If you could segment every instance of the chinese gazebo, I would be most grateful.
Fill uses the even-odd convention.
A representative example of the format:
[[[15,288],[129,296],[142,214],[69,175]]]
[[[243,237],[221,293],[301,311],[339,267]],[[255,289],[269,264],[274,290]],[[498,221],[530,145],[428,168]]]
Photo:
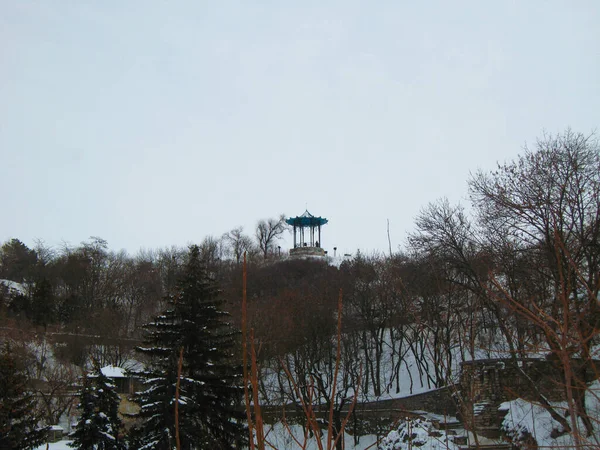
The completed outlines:
[[[286,223],[293,227],[293,247],[290,251],[291,256],[299,255],[316,256],[325,256],[325,252],[321,245],[321,227],[329,222],[326,218],[318,217],[312,215],[306,210],[302,215],[295,217],[286,219]]]

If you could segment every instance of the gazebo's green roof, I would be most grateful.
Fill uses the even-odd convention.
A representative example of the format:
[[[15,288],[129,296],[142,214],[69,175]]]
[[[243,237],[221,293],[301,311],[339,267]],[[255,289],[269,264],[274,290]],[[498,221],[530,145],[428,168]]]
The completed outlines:
[[[314,216],[306,210],[301,216],[286,219],[286,223],[293,226],[300,227],[310,227],[323,225],[328,223],[328,219]]]

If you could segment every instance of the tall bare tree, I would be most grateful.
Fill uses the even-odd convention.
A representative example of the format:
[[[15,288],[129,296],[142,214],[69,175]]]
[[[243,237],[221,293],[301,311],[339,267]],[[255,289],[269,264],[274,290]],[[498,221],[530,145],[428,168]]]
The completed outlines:
[[[504,299],[530,327],[534,327],[543,337],[550,357],[554,357],[566,373],[575,368],[569,379],[582,381],[587,370],[595,370],[590,349],[599,342],[600,306],[597,301],[600,288],[600,146],[596,138],[567,130],[564,134],[546,136],[538,142],[534,151],[526,149],[525,154],[513,162],[500,166],[492,173],[478,172],[469,181],[472,200],[479,214],[481,226],[487,230],[487,240],[489,249],[498,248],[498,236],[511,243],[513,252],[518,252],[520,260],[527,257],[526,275],[537,283],[521,283],[528,291],[529,302],[523,302],[506,286],[504,273],[496,273],[498,297]],[[585,409],[585,388],[572,382],[565,382],[566,397],[572,399],[578,416],[583,420],[588,434],[593,430]],[[561,424],[568,428],[564,419]]]
[[[276,241],[281,238],[281,236],[287,229],[287,225],[285,221],[285,217],[282,213],[278,218],[270,218],[266,220],[260,220],[256,227],[255,235],[260,249],[263,253],[264,258],[267,259],[269,251],[273,251],[273,246]]]
[[[243,233],[243,227],[240,226],[232,229],[223,235],[223,241],[227,244],[229,253],[232,255],[238,265],[240,264],[244,251],[249,254],[254,253],[254,245],[251,238]]]

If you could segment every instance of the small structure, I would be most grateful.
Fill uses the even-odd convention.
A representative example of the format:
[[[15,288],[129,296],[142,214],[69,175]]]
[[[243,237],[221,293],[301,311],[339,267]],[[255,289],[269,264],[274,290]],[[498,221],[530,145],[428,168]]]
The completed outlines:
[[[55,443],[59,441],[63,438],[64,434],[64,430],[61,426],[57,425],[53,425],[48,428],[47,433],[47,442],[50,443]]]
[[[295,217],[286,219],[286,223],[293,227],[293,247],[290,251],[290,256],[319,256],[324,257],[326,254],[321,245],[321,226],[328,223],[328,219],[314,216],[306,210],[302,215]]]
[[[133,394],[136,389],[140,384],[139,380],[130,374],[124,369],[120,367],[112,366],[107,366],[100,369],[104,375],[112,380],[116,388],[116,392],[119,394]]]

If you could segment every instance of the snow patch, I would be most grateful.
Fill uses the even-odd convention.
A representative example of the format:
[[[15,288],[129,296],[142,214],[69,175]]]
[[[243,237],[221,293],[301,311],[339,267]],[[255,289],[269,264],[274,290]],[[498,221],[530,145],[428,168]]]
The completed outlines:
[[[390,432],[387,437],[382,440],[380,450],[405,450],[417,448],[423,450],[459,450],[460,447],[452,441],[445,431],[436,429],[431,421],[425,419],[418,418],[406,420],[400,423],[398,429]]]
[[[562,425],[555,421],[544,407],[519,398],[513,401],[505,402],[500,405],[499,410],[507,412],[502,424],[502,429],[506,436],[516,444],[525,444],[529,441],[535,441],[538,447],[557,448],[574,448],[576,443],[572,433],[563,434]],[[585,448],[600,448],[600,431],[597,420],[600,415],[600,383],[597,379],[588,388],[586,392],[586,405],[588,413],[594,424],[594,433],[590,436],[585,437],[585,427],[581,420],[577,420],[582,442]],[[567,402],[550,402],[558,413],[564,416],[568,408]]]
[[[0,284],[6,286],[8,289],[10,294],[19,294],[26,295],[27,291],[24,285],[20,283],[5,279],[0,279]]]
[[[102,374],[107,377],[112,378],[125,378],[126,376],[125,369],[118,367],[110,365],[102,368],[101,369]]]

